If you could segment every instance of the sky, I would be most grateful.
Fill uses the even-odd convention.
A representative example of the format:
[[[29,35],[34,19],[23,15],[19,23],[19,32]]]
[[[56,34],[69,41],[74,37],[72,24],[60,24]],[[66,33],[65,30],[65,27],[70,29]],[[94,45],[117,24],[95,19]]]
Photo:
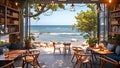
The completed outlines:
[[[38,21],[31,19],[31,25],[71,25],[75,23],[76,23],[76,21],[75,17],[77,14],[78,13],[82,10],[85,11],[89,9],[90,8],[86,8],[88,7],[84,5],[86,4],[74,4],[75,8],[75,11],[70,11],[70,8],[71,4],[64,4],[65,6],[65,10],[61,9],[56,10],[58,11],[51,12],[53,11],[48,11],[47,14],[51,14],[48,16],[47,17],[46,13],[41,14],[40,17],[39,15],[40,20],[36,20]]]

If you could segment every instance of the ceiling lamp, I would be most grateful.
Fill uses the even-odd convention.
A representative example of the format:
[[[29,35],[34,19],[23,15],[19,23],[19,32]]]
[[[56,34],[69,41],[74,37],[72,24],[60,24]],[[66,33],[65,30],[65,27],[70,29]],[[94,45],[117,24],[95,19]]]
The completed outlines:
[[[41,11],[42,7],[42,5],[40,3],[38,7],[39,11]]]
[[[75,11],[75,8],[73,3],[70,7],[71,12],[72,11]]]
[[[18,6],[18,2],[15,2],[15,5]]]
[[[109,0],[109,3],[113,2],[111,1],[113,0]]]

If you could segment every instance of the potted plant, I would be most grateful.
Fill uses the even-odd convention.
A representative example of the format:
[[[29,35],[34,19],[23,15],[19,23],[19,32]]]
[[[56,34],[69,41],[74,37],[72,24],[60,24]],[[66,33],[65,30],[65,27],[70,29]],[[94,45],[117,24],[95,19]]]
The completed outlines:
[[[107,42],[111,44],[116,44],[116,40],[115,36],[113,36],[109,35],[108,38]]]
[[[26,48],[27,47],[32,47],[31,41],[34,41],[35,39],[35,37],[31,35],[29,36],[27,36],[24,40]]]
[[[94,47],[95,46],[97,42],[97,38],[95,37],[89,37],[86,42],[89,44],[89,47]]]
[[[85,34],[83,37],[86,39],[86,43],[90,44],[89,45],[89,47],[94,47],[96,44],[98,40],[99,39],[95,36],[92,36],[88,34]]]
[[[120,45],[120,35],[116,35],[115,37],[116,45]]]

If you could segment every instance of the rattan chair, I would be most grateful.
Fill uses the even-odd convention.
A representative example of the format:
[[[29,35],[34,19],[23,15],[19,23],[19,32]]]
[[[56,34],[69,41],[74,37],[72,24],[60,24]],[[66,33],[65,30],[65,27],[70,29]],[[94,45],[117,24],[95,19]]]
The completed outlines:
[[[92,58],[91,54],[80,54],[76,52],[75,51],[75,56],[77,59],[77,60],[74,66],[75,68],[75,65],[79,63],[80,64],[79,68],[83,68],[81,67],[86,66],[86,68],[92,68],[91,56]],[[87,67],[87,65],[88,63],[90,67]]]
[[[71,59],[71,61],[72,63],[75,57],[75,52],[80,53],[80,54],[83,53],[83,49],[80,47],[75,47],[73,46],[72,48],[74,52],[73,51],[73,55]]]
[[[101,63],[100,68],[105,68],[104,65],[104,63],[109,63],[115,66],[113,67],[116,68],[120,68],[120,63],[117,61],[111,58],[106,56],[107,55],[104,55],[98,58],[100,58],[100,65]]]
[[[33,50],[29,51],[29,53],[26,53],[23,57],[23,63],[22,67],[24,68],[26,64],[26,68],[28,68],[28,64],[34,67],[35,68],[37,68],[37,66],[40,68],[41,67],[38,61],[38,59],[40,52],[39,50]]]

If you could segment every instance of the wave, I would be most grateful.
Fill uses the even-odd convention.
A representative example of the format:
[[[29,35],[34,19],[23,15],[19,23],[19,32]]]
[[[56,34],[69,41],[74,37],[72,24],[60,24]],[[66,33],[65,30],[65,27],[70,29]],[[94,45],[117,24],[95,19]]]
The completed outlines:
[[[48,33],[51,35],[80,35],[80,33]]]
[[[55,36],[60,35],[68,35],[73,36],[71,35],[76,36],[80,36],[81,33],[74,33],[64,32],[60,33],[48,32],[36,32],[32,34],[35,35],[41,35],[45,34],[52,35],[57,35]]]

